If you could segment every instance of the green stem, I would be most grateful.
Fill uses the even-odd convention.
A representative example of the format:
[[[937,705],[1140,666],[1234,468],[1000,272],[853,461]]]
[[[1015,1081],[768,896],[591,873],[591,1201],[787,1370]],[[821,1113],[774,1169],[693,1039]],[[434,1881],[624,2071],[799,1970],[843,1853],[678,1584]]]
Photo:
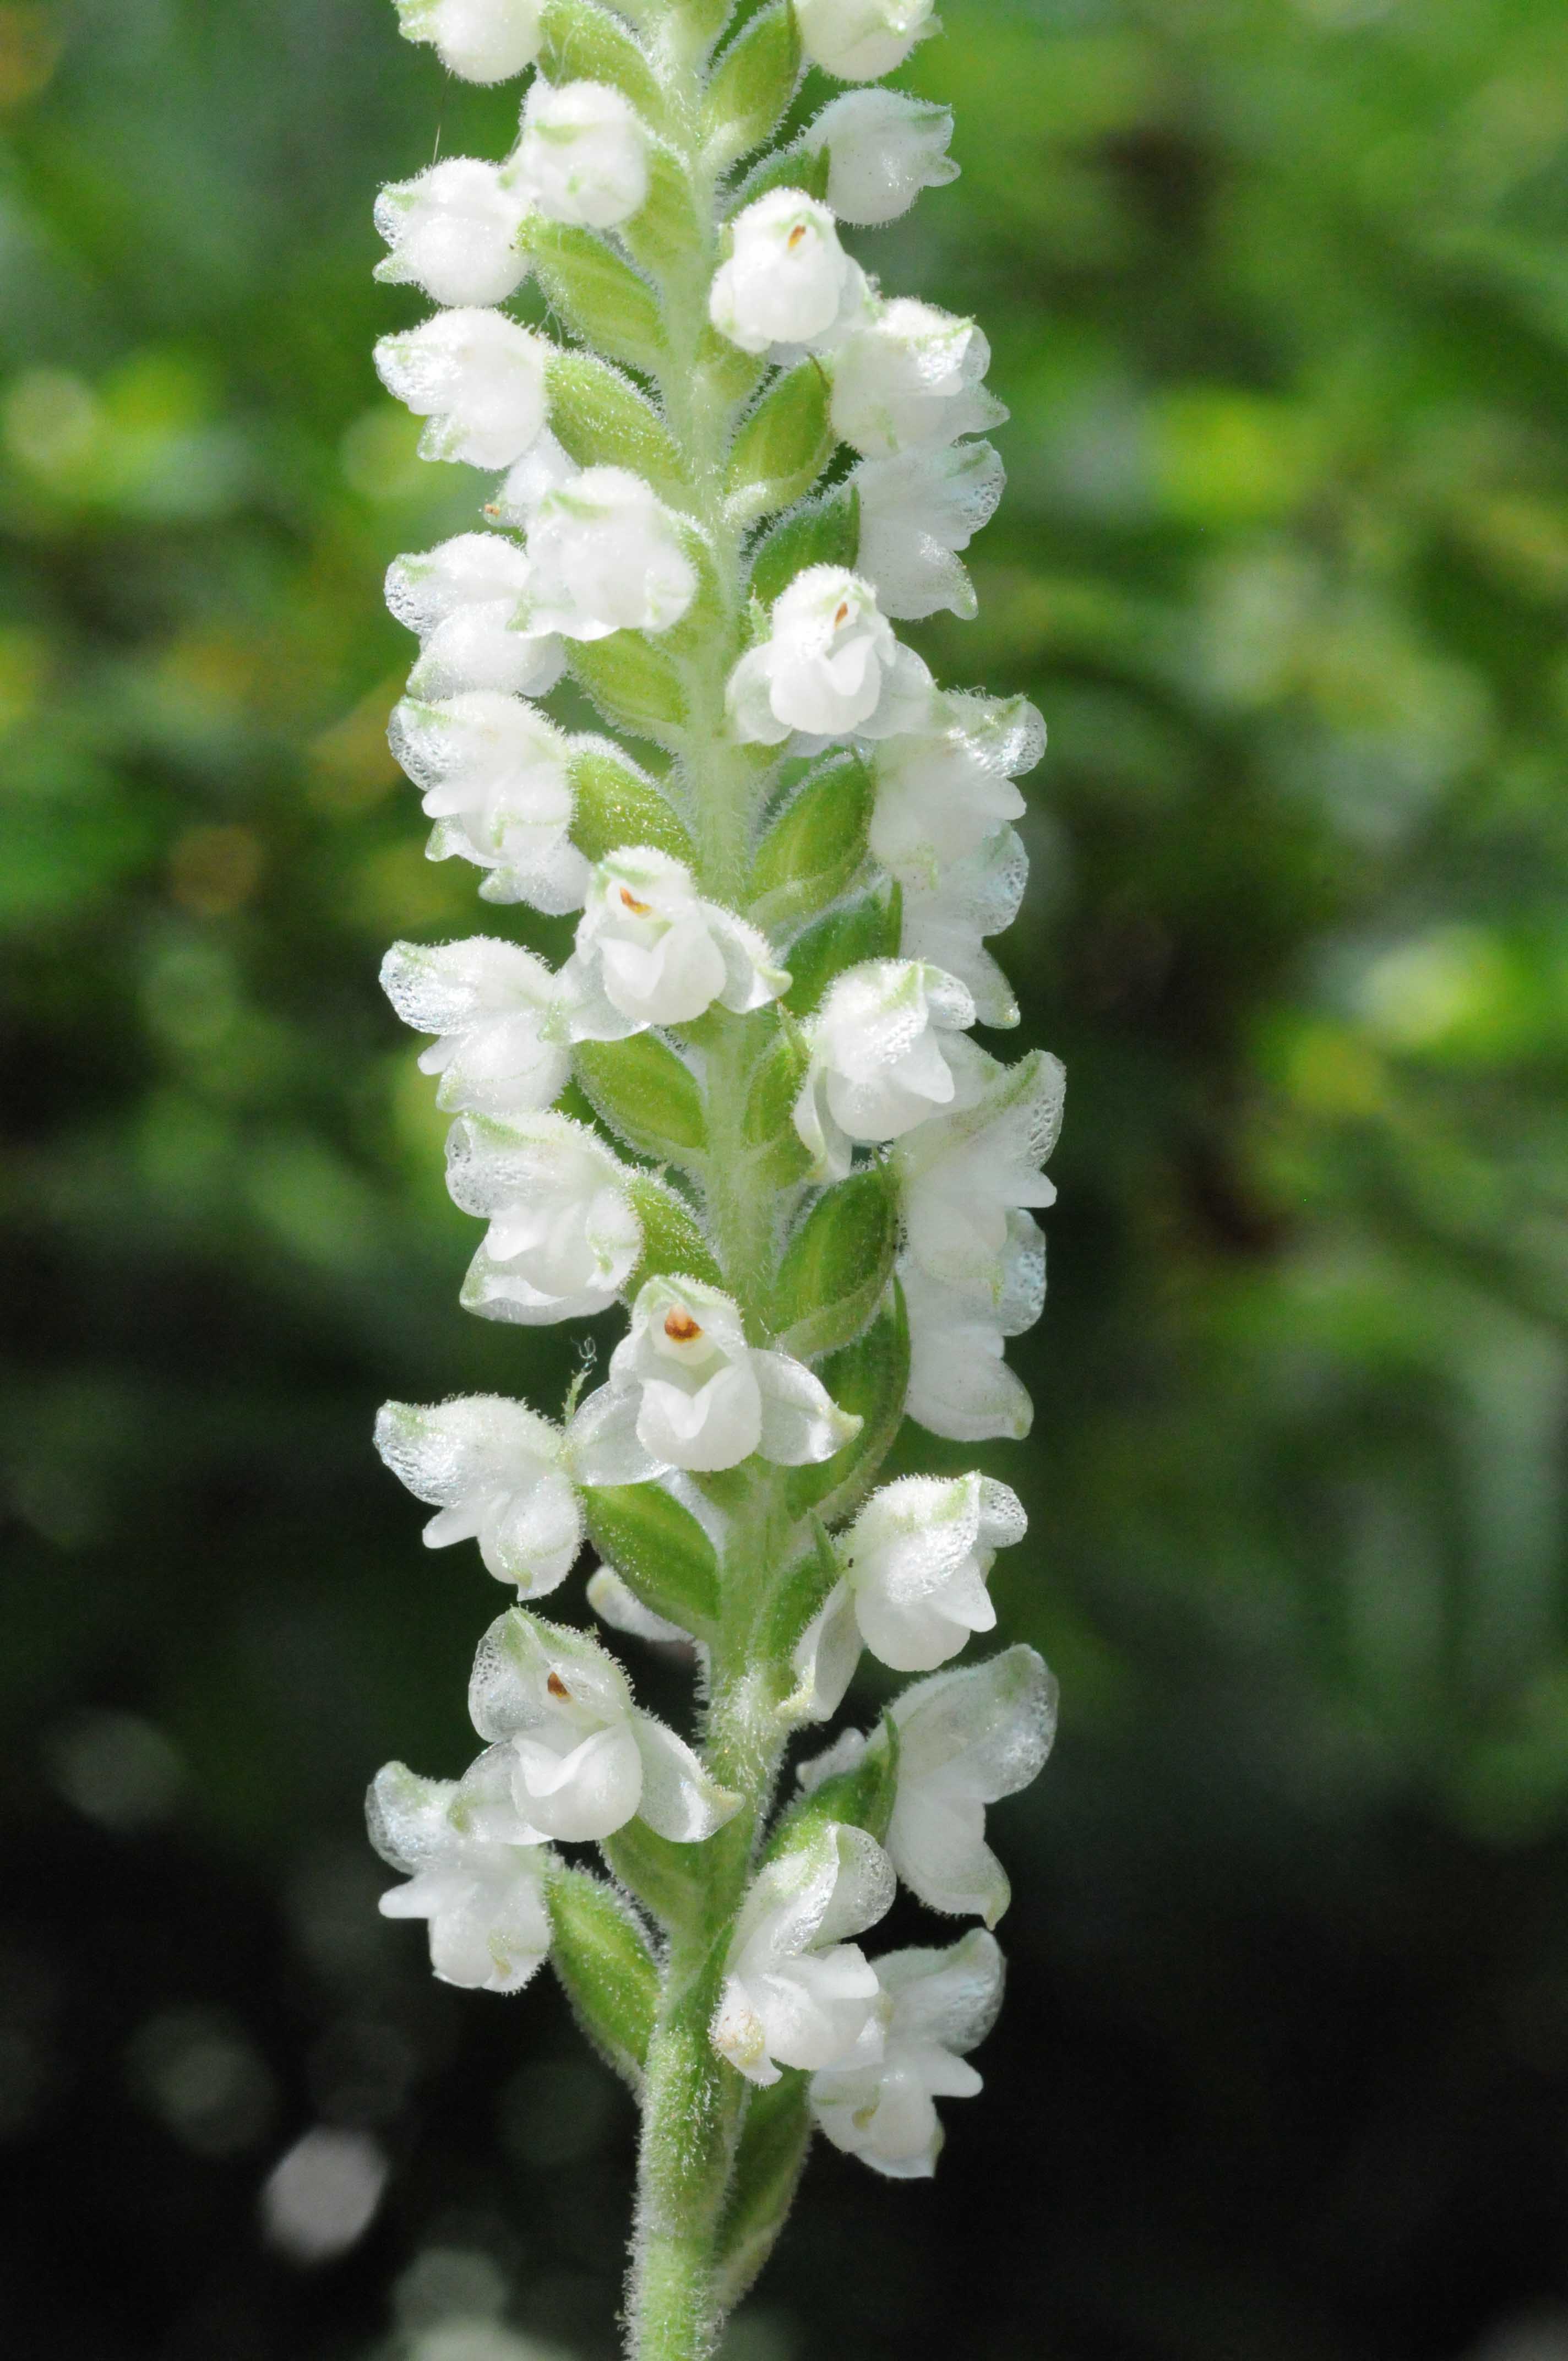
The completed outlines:
[[[725,1626],[715,1653],[706,1754],[714,1775],[745,1799],[736,1817],[701,1849],[706,1879],[700,1922],[674,1931],[644,2080],[636,2227],[627,2316],[630,2361],[711,2361],[723,2324],[715,2282],[719,2235],[750,2089],[715,2052],[708,2037],[729,1945],[778,1773],[783,1746],[762,1681],[758,1645],[773,1555],[774,1487],[772,1472],[753,1466],[731,1519],[724,1554]],[[704,893],[733,906],[740,900],[749,862],[758,777],[753,763],[729,738],[723,696],[741,611],[741,538],[724,514],[723,478],[733,417],[705,385],[697,363],[707,326],[707,297],[718,255],[715,178],[700,160],[707,45],[691,38],[680,7],[670,9],[656,47],[673,125],[684,126],[686,162],[700,217],[713,225],[705,246],[670,272],[662,289],[671,365],[660,388],[666,417],[683,455],[691,511],[707,532],[721,591],[723,626],[685,668],[689,723],[684,777]],[[708,1215],[725,1285],[752,1317],[772,1253],[773,1207],[766,1192],[747,1187],[740,1131],[751,1042],[743,1021],[713,1012],[705,1056],[710,1171]]]

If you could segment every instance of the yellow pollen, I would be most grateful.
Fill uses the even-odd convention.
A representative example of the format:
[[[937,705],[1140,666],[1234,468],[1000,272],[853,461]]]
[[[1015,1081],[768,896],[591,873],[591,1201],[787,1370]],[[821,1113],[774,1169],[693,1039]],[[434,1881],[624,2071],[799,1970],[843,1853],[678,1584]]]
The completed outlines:
[[[552,1670],[548,1676],[546,1686],[549,1694],[558,1700],[566,1701],[570,1699],[571,1692],[557,1672]]]
[[[788,250],[794,251],[807,235],[806,224],[796,224],[791,230],[786,242]]]
[[[694,1341],[702,1335],[703,1330],[687,1311],[674,1309],[667,1313],[663,1323],[665,1335],[674,1343],[684,1344]]]
[[[839,627],[847,620],[850,611],[849,602],[844,600],[839,606],[834,617],[833,625],[834,630]]]
[[[624,884],[620,890],[620,898],[624,906],[634,915],[641,916],[648,915],[652,906],[637,899]]]

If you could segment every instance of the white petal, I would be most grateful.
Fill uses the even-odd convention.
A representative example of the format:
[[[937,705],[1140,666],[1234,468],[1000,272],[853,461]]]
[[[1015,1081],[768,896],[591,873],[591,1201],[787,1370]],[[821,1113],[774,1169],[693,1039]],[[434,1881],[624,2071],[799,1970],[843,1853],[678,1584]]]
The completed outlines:
[[[841,1411],[821,1383],[800,1361],[780,1352],[753,1350],[750,1362],[762,1396],[761,1449],[762,1455],[777,1465],[796,1466],[826,1462],[855,1437],[864,1422],[857,1415]]]
[[[779,1712],[789,1721],[823,1721],[837,1712],[858,1666],[862,1642],[852,1594],[847,1582],[839,1582],[795,1646],[791,1661],[800,1686]]]
[[[642,1763],[641,1817],[657,1834],[674,1842],[702,1842],[733,1816],[742,1800],[713,1780],[695,1752],[657,1719],[637,1710],[631,1717],[631,1729]]]
[[[606,1386],[597,1389],[584,1400],[565,1433],[565,1456],[577,1483],[593,1487],[610,1487],[648,1481],[666,1472],[670,1462],[658,1460],[641,1440],[638,1431],[639,1396]]]

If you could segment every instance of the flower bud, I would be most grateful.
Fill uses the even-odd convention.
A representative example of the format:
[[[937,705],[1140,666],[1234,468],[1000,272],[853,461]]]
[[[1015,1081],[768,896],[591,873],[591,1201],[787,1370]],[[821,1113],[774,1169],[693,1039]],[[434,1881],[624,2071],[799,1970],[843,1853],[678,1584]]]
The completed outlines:
[[[546,412],[545,367],[548,344],[494,310],[461,308],[441,313],[411,332],[383,338],[376,347],[376,366],[389,391],[430,423],[421,442],[421,455],[428,459],[460,461],[488,469],[509,468],[529,447],[543,427]]]
[[[804,142],[810,153],[828,153],[828,203],[839,220],[860,225],[881,225],[908,211],[923,188],[945,186],[959,176],[959,167],[947,153],[953,131],[952,110],[897,92],[871,89],[848,92],[829,104],[809,126]]]
[[[934,0],[796,0],[796,13],[804,49],[809,60],[843,81],[871,82],[894,71],[928,30],[936,29],[933,20]]]
[[[402,35],[411,41],[433,43],[444,65],[462,78],[477,83],[495,83],[521,73],[537,57],[540,39],[540,0],[396,0]]]
[[[873,961],[850,970],[836,980],[808,1030],[812,1063],[794,1113],[795,1129],[816,1159],[821,1177],[843,1178],[850,1167],[852,1144],[890,1141],[915,1128],[952,1101],[955,1087],[945,1038],[974,1022],[973,1003],[965,986],[938,969],[905,961]]]
[[[945,608],[966,620],[976,614],[979,606],[966,570],[957,556],[995,512],[1004,484],[1004,472],[995,450],[987,443],[964,442],[950,447],[912,450],[894,458],[862,460],[851,479],[860,500],[861,531],[857,568],[875,588],[882,610],[898,619],[921,620]]]
[[[455,158],[434,165],[412,180],[383,188],[375,206],[375,225],[391,250],[373,274],[381,282],[418,285],[437,303],[447,306],[487,306],[503,302],[521,282],[530,268],[518,235],[530,206],[526,193],[508,184],[499,167],[475,159]]]
[[[546,1108],[565,1086],[572,1068],[555,978],[541,960],[516,944],[480,938],[444,946],[394,944],[382,966],[381,983],[398,1015],[412,1028],[440,1037],[420,1058],[420,1071],[442,1076],[436,1104],[443,1108],[498,1115]]]
[[[400,1763],[389,1764],[377,1775],[367,1800],[367,1830],[376,1851],[410,1881],[380,1896],[379,1909],[385,1917],[427,1919],[433,1969],[438,1979],[463,1987],[508,1993],[521,1990],[543,1964],[551,1946],[551,1923],[545,1891],[551,1856],[529,1839],[511,1803],[506,1765],[486,1755],[459,1783],[423,1779]]]
[[[591,1636],[513,1610],[498,1620],[480,1643],[468,1694],[473,1724],[510,1765],[511,1800],[520,1817],[536,1835],[564,1841],[601,1840],[637,1815],[670,1842],[701,1842],[733,1815],[740,1799],[714,1783],[695,1753],[665,1726],[636,1708],[626,1674]]]
[[[778,2082],[782,2066],[817,2070],[852,2062],[872,2064],[883,2055],[883,2015],[877,1976],[850,1938],[885,1916],[895,1894],[892,1867],[882,1848],[863,1830],[829,1822],[805,1843],[766,1865],[757,1876],[737,1919],[710,2037],[717,2051],[759,2087]]]
[[[717,1001],[736,1014],[747,1014],[787,990],[789,975],[773,962],[768,942],[759,930],[698,895],[689,869],[671,856],[649,848],[627,848],[612,854],[593,871],[573,957],[562,973],[562,990],[574,998],[571,1018],[574,1038],[618,1039],[652,1026],[692,1023]]]
[[[594,642],[621,630],[666,631],[682,620],[696,593],[697,571],[685,552],[674,518],[643,479],[623,467],[596,467],[576,474],[566,483],[544,493],[536,509],[527,539],[532,575],[526,610],[531,630],[560,632],[568,639]]]
[[[950,693],[933,698],[920,728],[883,741],[874,756],[876,796],[869,842],[875,857],[905,888],[935,885],[946,867],[976,850],[1025,809],[1024,798],[1010,781],[1034,768],[1045,748],[1045,727],[1035,708],[1022,698],[1005,700]]]
[[[879,609],[871,584],[839,566],[817,566],[806,569],[774,601],[769,639],[740,659],[727,687],[727,706],[738,735],[745,743],[781,744],[797,730],[823,739],[853,735],[879,739],[918,727],[928,708],[932,677],[921,660],[899,643]]]
[[[633,1305],[630,1331],[611,1357],[609,1383],[586,1400],[568,1432],[568,1454],[579,1480],[588,1485],[620,1485],[651,1480],[675,1468],[706,1473],[731,1467],[757,1453],[781,1466],[817,1465],[830,1457],[857,1433],[861,1422],[839,1411],[817,1378],[788,1355],[749,1347],[738,1307],[729,1296],[690,1279],[656,1278],[643,1284]]]
[[[988,2034],[1000,2009],[1004,1972],[1002,1954],[992,1935],[978,1927],[948,1949],[910,1949],[874,1960],[885,2010],[883,2055],[878,2063],[820,2070],[811,2079],[810,2102],[816,2122],[832,2144],[889,2179],[929,2178],[934,2172],[944,2136],[933,2100],[977,2096],[983,2083],[965,2058]]]
[[[385,1463],[414,1496],[440,1510],[423,1530],[426,1547],[438,1548],[476,1538],[488,1572],[530,1595],[543,1596],[565,1579],[582,1545],[585,1531],[576,1495],[562,1464],[562,1430],[519,1401],[477,1395],[427,1408],[393,1402],[378,1414],[375,1444]]]
[[[947,443],[1002,423],[1009,413],[982,383],[990,360],[990,346],[977,325],[914,299],[900,298],[883,304],[872,322],[856,330],[833,357],[832,423],[839,434],[869,458],[888,458],[911,449]]]
[[[863,1642],[882,1663],[897,1671],[931,1671],[961,1650],[971,1632],[992,1630],[997,1620],[985,1586],[997,1549],[1017,1543],[1027,1528],[1017,1496],[1006,1485],[973,1475],[948,1480],[919,1476],[903,1478],[878,1490],[861,1511],[842,1546],[845,1574]]]
[[[798,189],[774,189],[744,209],[733,223],[733,253],[713,277],[708,316],[718,331],[745,352],[761,356],[772,347],[802,346],[826,349],[871,312],[865,275],[840,247],[832,211]]]
[[[575,806],[569,774],[569,741],[541,711],[519,698],[480,689],[434,702],[408,698],[395,709],[389,735],[394,754],[422,793],[423,810],[438,823],[429,846],[432,858],[466,858],[489,872],[480,893],[497,903],[525,900],[555,915],[580,906],[590,870],[568,837]]]
[[[554,221],[598,229],[612,228],[632,218],[646,203],[649,186],[648,136],[632,105],[618,90],[587,80],[554,86],[540,78],[532,85],[522,112],[521,143],[510,173],[543,214]]]

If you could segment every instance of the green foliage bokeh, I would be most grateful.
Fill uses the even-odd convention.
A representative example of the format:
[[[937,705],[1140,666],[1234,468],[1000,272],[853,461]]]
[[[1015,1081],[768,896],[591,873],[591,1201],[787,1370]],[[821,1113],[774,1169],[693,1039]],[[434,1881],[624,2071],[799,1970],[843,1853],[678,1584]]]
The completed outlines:
[[[946,681],[1031,694],[1053,736],[1030,793],[1031,900],[1003,952],[1037,1041],[1069,1065],[1047,1321],[1014,1351],[1039,1410],[1034,1442],[985,1458],[1025,1494],[1033,1536],[997,1569],[1003,1636],[1038,1643],[1063,1680],[1064,1737],[1040,1786],[997,1818],[1014,1883],[1012,2004],[932,2191],[882,2189],[829,2158],[735,2356],[1168,2361],[1234,2350],[1315,2361],[1470,2354],[1509,2317],[1568,2299],[1568,1667],[1563,1536],[1568,1228],[1568,18],[1530,0],[956,0],[904,80],[956,105],[961,181],[859,248],[887,284],[979,315],[992,340],[1010,495],[973,554],[981,617],[915,635]],[[368,348],[421,306],[372,282],[371,193],[441,153],[502,151],[517,94],[465,90],[396,39],[386,0],[6,0],[0,20],[0,950],[5,980],[5,1713],[9,1730],[0,2101],[20,2312],[60,2361],[251,2361],[422,2350],[432,2252],[468,2257],[466,2301],[595,2356],[609,2349],[629,2130],[546,1997],[507,2007],[429,1988],[411,1933],[377,1921],[358,1794],[388,1754],[449,1774],[465,1762],[464,1672],[495,1593],[466,1553],[433,1559],[368,1444],[377,1402],[494,1388],[555,1408],[578,1363],[575,1336],[489,1330],[456,1308],[474,1230],[442,1192],[442,1124],[374,980],[387,941],[506,927],[556,950],[560,930],[475,904],[471,872],[435,864],[383,736],[411,649],[378,598],[387,561],[470,525],[483,478],[415,461],[416,426],[378,390]],[[393,2170],[376,2226],[343,2262],[301,2273],[258,2234],[257,2189],[286,2145],[318,2118],[380,2141]],[[193,2114],[164,2070],[202,2025],[255,2103]]]

